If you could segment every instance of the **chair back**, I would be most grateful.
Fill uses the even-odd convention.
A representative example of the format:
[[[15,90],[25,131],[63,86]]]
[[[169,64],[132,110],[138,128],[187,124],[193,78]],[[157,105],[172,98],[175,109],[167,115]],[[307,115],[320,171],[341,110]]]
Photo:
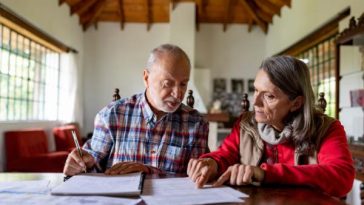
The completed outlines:
[[[76,147],[75,146],[75,145],[72,134],[72,131],[75,131],[80,146],[82,146],[82,141],[79,129],[74,125],[66,125],[64,126],[56,127],[53,129],[53,133],[55,141],[56,147],[56,151],[69,151]]]
[[[48,142],[46,134],[44,130],[40,129],[28,129],[30,130],[8,131],[4,133],[5,137],[6,155],[7,161],[14,159],[20,158],[29,157],[35,154],[39,154],[48,153]]]

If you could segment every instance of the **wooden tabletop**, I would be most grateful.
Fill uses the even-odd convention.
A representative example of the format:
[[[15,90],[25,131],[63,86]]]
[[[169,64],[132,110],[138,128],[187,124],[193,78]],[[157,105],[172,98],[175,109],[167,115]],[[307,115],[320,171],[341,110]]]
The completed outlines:
[[[312,188],[306,187],[278,186],[270,186],[264,185],[266,186],[255,187],[257,186],[250,186],[232,187],[235,189],[245,193],[249,195],[249,198],[245,199],[244,205],[298,205],[296,204],[304,205],[308,204],[325,205],[329,204],[336,205],[341,205],[345,204],[344,201],[331,197],[319,191]],[[45,179],[50,180],[52,186],[55,186],[63,181],[63,174],[59,173],[0,173],[0,181],[36,180]],[[150,175],[146,178],[158,178],[181,177],[186,175]]]

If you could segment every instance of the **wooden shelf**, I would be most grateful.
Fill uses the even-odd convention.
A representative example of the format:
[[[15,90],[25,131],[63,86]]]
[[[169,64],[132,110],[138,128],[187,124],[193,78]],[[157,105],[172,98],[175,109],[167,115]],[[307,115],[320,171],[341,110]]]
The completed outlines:
[[[356,171],[355,179],[356,177],[356,179],[361,181],[364,182],[364,174],[360,172]]]
[[[228,122],[230,118],[229,115],[230,114],[224,113],[206,113],[208,114],[204,114],[205,119],[210,122]]]
[[[336,40],[336,44],[343,45],[364,45],[364,12],[356,21],[355,17],[352,17],[349,22],[349,27],[347,28],[342,32],[341,32],[339,36]]]

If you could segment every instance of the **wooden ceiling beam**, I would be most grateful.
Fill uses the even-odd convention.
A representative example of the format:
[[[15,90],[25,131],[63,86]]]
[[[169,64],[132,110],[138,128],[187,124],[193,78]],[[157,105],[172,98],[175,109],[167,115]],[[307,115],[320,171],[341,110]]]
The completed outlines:
[[[80,0],[79,2],[72,6],[71,7],[71,15],[75,14],[76,13],[80,15],[81,15],[86,11],[93,5],[95,4],[97,0]]]
[[[262,10],[259,10],[256,12],[258,17],[259,17],[266,22],[271,23],[272,23],[273,15],[267,13]]]
[[[98,0],[96,4],[90,9],[89,8],[88,13],[90,13],[90,15],[84,23],[82,23],[83,25],[83,30],[86,31],[90,26],[91,25],[95,22],[98,16],[99,16],[106,4],[106,1],[108,0]]]
[[[274,4],[269,1],[265,0],[255,0],[256,3],[259,8],[267,13],[274,15],[277,14],[280,16],[280,7]]]
[[[176,0],[170,0],[170,2],[172,5],[172,10],[174,10],[175,9],[177,4]]]
[[[291,0],[285,0],[286,5],[290,8],[291,8]]]
[[[199,17],[206,15],[206,9],[205,9],[207,5],[207,0],[195,0],[196,4],[196,30],[199,31],[200,22]]]
[[[59,0],[58,3],[59,1],[59,6],[60,6],[67,1],[65,0]]]
[[[151,27],[152,19],[152,11],[151,4],[151,0],[145,0],[146,15],[147,25],[147,31],[149,31]]]
[[[196,8],[195,12],[196,10],[195,15],[195,23],[196,31],[199,31],[200,26],[200,22],[199,17],[201,14],[199,12],[201,11],[199,11],[197,2],[196,0],[195,10]]]
[[[125,18],[124,7],[123,0],[118,0],[119,6],[120,23],[120,25],[121,30],[125,29],[124,28]]]
[[[290,7],[290,1],[292,0],[267,0],[269,1],[273,4],[274,4],[280,7],[281,9],[282,7],[288,5],[286,6]]]
[[[225,13],[223,25],[223,30],[225,33],[227,29],[227,25],[232,21],[233,16],[232,7],[233,9],[234,0],[227,0],[226,2],[225,9],[226,7]]]
[[[255,12],[254,11],[258,8],[254,8],[256,7],[251,0],[241,0],[241,2],[245,8],[248,13],[255,22],[260,26],[264,33],[267,33],[268,28],[267,23],[263,21],[257,16]]]
[[[248,32],[250,33],[252,30],[253,20],[250,18],[249,17],[248,24]]]
[[[205,11],[207,4],[207,0],[196,0],[196,4],[198,9],[199,14],[205,14],[205,13],[206,9]]]

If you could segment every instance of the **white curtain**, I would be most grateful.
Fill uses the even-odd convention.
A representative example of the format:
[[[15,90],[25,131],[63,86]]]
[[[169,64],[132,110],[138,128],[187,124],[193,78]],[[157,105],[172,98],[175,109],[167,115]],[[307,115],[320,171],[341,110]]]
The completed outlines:
[[[82,106],[81,83],[81,74],[80,76],[81,70],[79,64],[80,60],[79,59],[79,55],[74,53],[66,53],[61,55],[60,66],[61,66],[60,81],[60,94],[59,103],[60,101],[59,118],[60,120],[66,123],[71,122],[77,122],[82,128],[83,122],[83,110]]]

